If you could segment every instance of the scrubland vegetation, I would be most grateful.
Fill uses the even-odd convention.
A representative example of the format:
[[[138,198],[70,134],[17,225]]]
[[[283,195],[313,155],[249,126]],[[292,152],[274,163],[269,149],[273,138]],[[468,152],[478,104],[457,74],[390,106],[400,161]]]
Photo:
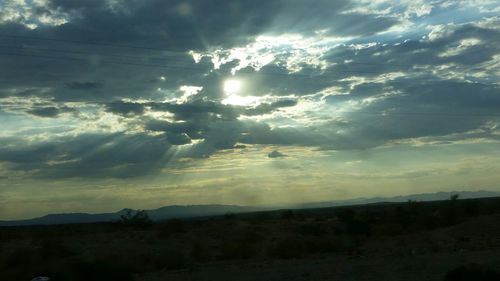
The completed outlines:
[[[297,263],[334,256],[349,259],[428,255],[497,249],[500,255],[500,228],[494,220],[500,218],[500,198],[460,200],[454,196],[447,201],[433,202],[413,202],[301,210],[288,210],[243,214],[228,214],[224,216],[183,220],[174,219],[161,222],[152,223],[144,212],[129,213],[118,223],[15,227],[0,228],[0,280],[29,280],[36,276],[48,276],[53,280],[121,280],[143,280],[144,275],[150,279],[156,273],[167,274],[180,271],[195,271],[206,265],[227,266],[232,263],[261,263],[272,268],[269,261],[292,260]],[[484,276],[477,280],[499,280],[498,273],[493,268],[495,261],[475,261],[480,265],[451,264],[435,276],[442,276],[438,280],[476,280],[472,279],[457,279],[467,275]]]

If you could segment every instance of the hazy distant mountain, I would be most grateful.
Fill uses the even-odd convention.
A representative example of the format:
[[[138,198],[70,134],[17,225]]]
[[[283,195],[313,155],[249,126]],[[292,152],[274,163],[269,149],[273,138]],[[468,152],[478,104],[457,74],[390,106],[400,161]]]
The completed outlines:
[[[209,216],[222,215],[228,213],[237,213],[257,211],[263,210],[264,208],[238,206],[234,205],[189,205],[187,206],[170,206],[162,207],[157,209],[147,210],[147,212],[150,218],[156,221],[173,218],[183,218]],[[127,208],[114,213],[91,214],[83,213],[51,214],[36,218],[24,220],[8,221],[0,221],[0,226],[29,225],[50,225],[57,224],[80,223],[103,222],[109,222],[119,220],[121,215],[126,213]]]
[[[409,200],[420,201],[432,201],[445,200],[449,199],[451,195],[458,194],[460,199],[467,199],[480,198],[495,197],[500,196],[500,192],[484,191],[454,191],[450,192],[442,192],[406,195],[405,196],[387,197],[364,198],[336,201],[329,201],[309,203],[301,204],[294,206],[294,208],[318,208],[340,206],[357,205],[377,203],[386,202],[405,202]]]
[[[452,194],[459,194],[459,199],[466,199],[492,197],[500,196],[500,192],[482,191],[459,191],[455,192],[442,192],[390,197],[365,198],[337,201],[331,201],[310,203],[288,206],[286,208],[302,209],[311,208],[319,208],[339,206],[358,205],[385,202],[404,202],[409,200],[422,201],[432,201],[449,199]],[[228,213],[239,213],[260,211],[285,208],[283,206],[277,207],[254,207],[231,205],[195,205],[179,206],[175,205],[163,207],[157,209],[147,210],[148,214],[151,219],[158,221],[173,218],[189,218],[222,215]],[[10,221],[0,221],[0,226],[29,225],[46,225],[76,223],[109,222],[118,220],[122,214],[125,214],[127,209],[124,209],[114,213],[89,214],[83,213],[51,214],[33,219]]]

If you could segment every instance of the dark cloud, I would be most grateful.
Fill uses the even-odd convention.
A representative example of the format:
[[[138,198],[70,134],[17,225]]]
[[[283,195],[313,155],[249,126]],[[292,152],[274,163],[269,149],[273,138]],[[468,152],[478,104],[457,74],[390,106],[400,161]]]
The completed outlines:
[[[43,107],[39,108],[35,108],[27,111],[27,113],[40,117],[42,117],[53,118],[58,116],[62,113],[69,112],[73,112],[74,110],[69,108],[63,107],[64,108],[52,107]]]
[[[297,105],[297,101],[295,100],[280,100],[282,101],[278,101],[271,103],[263,103],[256,106],[252,108],[248,108],[243,111],[243,114],[246,115],[250,116],[257,115],[261,115],[271,113],[279,108],[290,107]]]
[[[283,5],[282,1],[234,1],[230,3],[219,0],[202,1],[198,0],[189,2],[177,0],[167,2],[158,0],[136,1],[121,1],[111,6],[104,1],[88,1],[76,5],[71,1],[63,1],[55,0],[50,2],[53,9],[59,9],[74,15],[73,21],[53,31],[55,35],[67,38],[94,40],[101,40],[105,38],[114,42],[144,41],[154,46],[162,46],[163,48],[180,50],[191,49],[203,49],[207,45],[224,45],[245,42],[252,36],[262,31],[273,18],[273,16]]]
[[[347,113],[343,117],[346,123],[342,138],[347,140],[351,139],[353,147],[359,146],[372,147],[395,140],[433,136],[444,136],[449,134],[464,133],[478,128],[488,122],[500,119],[497,113],[500,109],[500,90],[498,86],[451,80],[447,81],[433,80],[429,78],[424,80],[407,78],[401,78],[389,82],[370,85],[369,89],[380,89],[376,91],[363,91],[364,87],[353,91],[353,94],[327,97],[327,101],[340,107],[346,101],[360,101],[366,98],[379,96],[380,97],[358,110]],[[380,96],[385,92],[398,92],[398,94],[386,96]],[[490,139],[495,134],[489,134]]]
[[[285,157],[286,155],[276,150],[273,151],[268,154],[269,159],[270,158],[276,158]]]
[[[70,82],[66,83],[66,85],[69,89],[76,90],[92,90],[102,88],[103,86],[101,83],[97,82],[84,82],[72,81],[74,82]]]
[[[355,1],[341,0],[332,1],[324,0],[308,1],[294,0],[292,1],[277,1],[284,5],[279,11],[276,11],[275,18],[272,25],[268,32],[281,34],[285,32],[294,33],[310,34],[320,30],[326,30],[328,35],[337,36],[368,35],[383,31],[398,23],[397,18],[383,17],[373,14],[359,13],[350,11],[346,13],[349,9],[355,7]]]
[[[49,178],[87,177],[132,177],[155,173],[169,162],[170,158],[169,151],[173,146],[162,136],[152,136],[137,134],[133,135],[119,134],[88,134],[75,137],[69,137],[52,140],[44,143],[34,144],[27,144],[20,142],[14,147],[0,147],[0,161],[7,161],[11,169],[26,171],[32,173],[34,177]]]
[[[46,90],[42,88],[30,87],[26,88],[22,87],[20,88],[13,88],[15,89],[8,88],[0,89],[0,98],[15,97],[27,97],[34,96],[43,97],[47,96]]]
[[[493,42],[500,40],[500,34],[498,30],[481,27],[471,23],[467,24],[447,27],[447,32],[435,38],[426,38],[418,40],[407,40],[391,44],[378,44],[366,48],[356,49],[349,45],[340,46],[331,50],[324,58],[331,62],[336,62],[335,66],[329,69],[325,74],[337,76],[341,78],[356,74],[364,76],[374,76],[389,72],[403,71],[408,72],[420,71],[416,67],[427,66],[450,65],[449,71],[464,72],[464,67],[481,63],[492,60],[494,55],[500,53],[500,47]],[[467,39],[480,40],[476,45],[465,47],[453,55],[444,55],[449,51],[460,46]],[[429,71],[423,67],[422,71]]]
[[[31,30],[20,23],[6,22],[0,24],[0,33],[18,37],[0,37],[0,41],[14,48],[0,55],[1,98],[12,105],[8,108],[3,102],[1,110],[56,119],[65,113],[76,112],[74,101],[89,115],[99,115],[101,110],[121,116],[123,126],[133,122],[134,132],[83,134],[71,137],[52,138],[42,143],[29,143],[21,139],[16,143],[0,145],[0,161],[7,162],[11,168],[50,178],[77,177],[131,177],[157,172],[172,160],[169,155],[181,145],[192,144],[184,149],[183,157],[205,158],[220,150],[244,147],[251,144],[312,146],[329,149],[367,149],[403,139],[466,134],[498,119],[495,114],[500,111],[500,92],[494,81],[480,83],[466,74],[489,70],[483,64],[494,60],[499,52],[499,30],[475,23],[449,24],[439,36],[416,36],[410,32],[388,39],[379,34],[399,23],[398,16],[356,12],[357,3],[345,0],[318,0],[312,1],[290,0],[225,1],[221,0],[169,1],[154,0],[138,1],[85,1],[51,0],[48,5],[33,12],[39,16],[62,13],[68,16],[68,22],[61,25],[47,25]],[[209,57],[196,64],[188,50],[206,51],[225,50],[254,42],[258,35],[280,35],[296,33],[320,41],[326,36],[354,38],[327,50],[314,59],[324,61],[326,68],[285,48],[274,53],[276,60],[256,71],[250,66],[232,75],[230,70],[241,62],[235,59],[214,70]],[[272,121],[257,121],[259,116],[298,106],[302,99],[314,94],[321,97],[324,90],[334,87],[334,93],[313,102],[326,102],[324,112],[298,110],[296,114],[313,115],[287,117],[308,120],[293,126],[275,126]],[[270,102],[252,106],[227,105],[220,102],[227,97],[222,87],[228,77],[242,80],[247,87],[239,94],[269,98]],[[183,93],[179,88],[184,85],[203,87],[201,91],[184,101],[172,102]],[[381,74],[401,72],[399,78],[379,78]],[[482,129],[481,137],[493,139],[495,132]],[[297,64],[300,70],[289,74],[288,62]],[[268,156],[284,156],[276,150]],[[463,43],[470,39],[477,40],[476,44]],[[439,71],[437,66],[447,66],[447,70]],[[169,112],[170,118],[156,116]],[[146,133],[135,133],[141,126]],[[38,101],[23,100],[28,97]]]
[[[167,134],[167,139],[171,144],[176,145],[182,145],[191,143],[191,140],[189,136],[185,133],[180,133],[182,134]]]
[[[207,131],[208,127],[207,123],[196,122],[190,121],[178,123],[172,123],[167,121],[154,119],[151,119],[146,121],[144,125],[145,129],[156,132],[164,132],[168,135],[181,135],[185,134],[191,139],[200,139],[204,138],[205,132]]]
[[[131,117],[135,115],[140,115],[144,113],[144,107],[143,105],[138,103],[127,102],[115,101],[117,102],[113,102],[106,104],[106,110],[113,113],[128,117]]]

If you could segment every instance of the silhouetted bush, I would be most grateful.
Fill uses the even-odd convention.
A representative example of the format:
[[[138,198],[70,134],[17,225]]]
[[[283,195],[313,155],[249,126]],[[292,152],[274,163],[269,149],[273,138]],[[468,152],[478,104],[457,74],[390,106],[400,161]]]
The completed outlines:
[[[446,281],[496,281],[500,280],[500,271],[494,270],[475,264],[468,265],[464,265],[447,272],[443,280]]]
[[[147,228],[151,226],[153,222],[152,221],[145,210],[138,210],[134,211],[130,209],[127,209],[125,214],[121,216],[119,223],[125,226],[128,226],[136,228]]]

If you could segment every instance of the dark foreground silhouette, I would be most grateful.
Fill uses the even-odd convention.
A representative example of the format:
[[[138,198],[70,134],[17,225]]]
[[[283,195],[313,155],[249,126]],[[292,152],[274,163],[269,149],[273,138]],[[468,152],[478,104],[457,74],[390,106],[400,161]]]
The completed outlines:
[[[499,280],[500,254],[500,198],[461,200],[455,196],[446,201],[393,203],[317,209],[286,210],[217,216],[187,220],[172,219],[153,223],[146,212],[131,212],[123,216],[119,222],[110,223],[9,227],[0,227],[0,280],[30,280],[37,276],[48,276],[51,281],[64,280],[72,281],[87,280],[138,280],[267,280],[431,280],[448,281],[455,280],[482,281]]]

